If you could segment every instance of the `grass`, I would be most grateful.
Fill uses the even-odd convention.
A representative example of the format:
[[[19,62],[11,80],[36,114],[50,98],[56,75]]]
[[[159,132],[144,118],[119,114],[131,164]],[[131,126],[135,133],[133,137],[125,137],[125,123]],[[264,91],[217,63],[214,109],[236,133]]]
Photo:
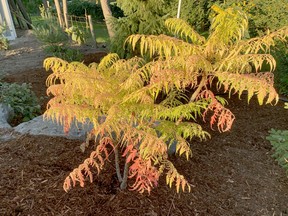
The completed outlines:
[[[45,21],[44,20],[41,16],[31,16],[31,20],[33,25],[36,25],[41,24]]]
[[[99,43],[106,43],[109,41],[109,37],[106,25],[105,23],[99,23],[93,22],[94,33],[96,38],[96,42]],[[73,21],[73,25],[77,26],[80,29],[86,32],[87,37],[91,37],[90,30],[86,28],[86,24],[85,22],[81,22]],[[40,16],[33,16],[31,17],[32,23],[35,26],[43,24],[46,21]],[[89,40],[91,38],[88,38],[88,42]]]
[[[94,31],[96,39],[97,42],[100,43],[104,43],[109,41],[109,37],[106,25],[105,23],[95,23],[97,24],[93,24]]]

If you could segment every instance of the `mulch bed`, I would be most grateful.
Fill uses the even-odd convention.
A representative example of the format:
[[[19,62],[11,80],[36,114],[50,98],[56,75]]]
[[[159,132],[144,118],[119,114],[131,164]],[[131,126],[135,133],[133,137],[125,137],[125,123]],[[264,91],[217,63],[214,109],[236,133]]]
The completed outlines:
[[[123,191],[119,190],[115,174],[115,167],[113,161],[107,162],[104,170],[99,176],[95,176],[93,184],[87,182],[83,189],[79,185],[66,194],[62,188],[65,177],[87,157],[93,148],[93,143],[85,153],[80,152],[80,141],[56,137],[21,135],[12,140],[0,142],[0,215],[117,215],[121,216],[138,215],[156,216],[179,215],[222,215],[288,215],[288,180],[284,170],[280,168],[271,156],[273,152],[270,144],[266,139],[268,132],[271,128],[280,129],[288,129],[288,116],[282,101],[275,106],[259,106],[254,97],[248,105],[244,95],[240,101],[235,95],[229,101],[229,107],[236,117],[233,129],[226,133],[220,133],[207,128],[213,137],[206,142],[192,142],[193,157],[189,162],[184,158],[175,157],[171,158],[180,173],[186,176],[187,180],[193,185],[191,193],[176,193],[174,188],[170,189],[165,183],[165,177],[161,178],[159,185],[150,195],[127,190]],[[42,68],[23,72],[6,77],[5,81],[16,82],[31,82],[33,89],[39,97],[46,95],[45,80],[48,74]],[[48,98],[43,101],[43,110]]]

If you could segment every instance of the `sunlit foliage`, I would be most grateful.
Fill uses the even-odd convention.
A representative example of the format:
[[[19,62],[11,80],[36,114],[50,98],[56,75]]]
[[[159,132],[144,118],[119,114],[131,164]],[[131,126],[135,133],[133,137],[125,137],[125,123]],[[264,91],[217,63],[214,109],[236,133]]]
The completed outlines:
[[[50,100],[45,116],[51,118],[64,125],[64,130],[68,131],[73,121],[85,122],[88,120],[93,123],[94,127],[89,136],[94,138],[99,143],[88,159],[71,173],[65,180],[64,189],[67,191],[78,182],[83,186],[87,175],[93,181],[91,168],[95,167],[99,174],[110,154],[122,149],[122,155],[130,166],[128,174],[134,181],[130,189],[141,192],[150,191],[157,186],[160,175],[166,175],[166,181],[169,186],[175,185],[177,191],[188,189],[190,192],[190,184],[177,170],[169,159],[168,154],[169,149],[175,147],[175,154],[189,159],[192,155],[190,144],[195,139],[206,140],[210,135],[198,124],[202,119],[209,122],[212,128],[216,128],[221,132],[225,132],[231,129],[235,118],[234,114],[225,107],[227,101],[216,95],[214,86],[231,95],[237,93],[240,97],[244,92],[248,94],[248,102],[255,94],[260,104],[278,102],[278,96],[273,86],[273,71],[276,63],[273,57],[269,54],[270,47],[274,45],[274,39],[284,40],[288,33],[288,28],[283,28],[279,30],[257,38],[247,39],[245,35],[248,28],[248,20],[246,15],[241,11],[230,8],[224,10],[217,6],[212,6],[215,13],[208,38],[203,37],[184,21],[177,19],[168,19],[165,23],[172,36],[164,35],[131,35],[126,41],[132,49],[137,50],[143,55],[149,55],[152,60],[147,63],[142,57],[134,57],[127,60],[120,59],[117,54],[109,54],[100,63],[87,66],[78,62],[68,63],[60,59],[54,58],[47,58],[44,64],[47,69],[52,69],[53,73],[47,78],[48,92],[54,98]],[[269,65],[270,71],[261,71],[263,63]]]

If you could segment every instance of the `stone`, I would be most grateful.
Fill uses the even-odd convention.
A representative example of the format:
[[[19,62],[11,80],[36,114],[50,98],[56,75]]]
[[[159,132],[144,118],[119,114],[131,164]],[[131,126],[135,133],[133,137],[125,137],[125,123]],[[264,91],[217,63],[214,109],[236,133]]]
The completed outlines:
[[[0,128],[12,128],[10,124],[7,122],[13,117],[14,113],[13,110],[10,106],[0,103]]]
[[[1,128],[0,131],[0,142],[4,142],[12,140],[18,137],[19,135],[19,134],[14,132],[13,128]]]
[[[83,124],[79,123],[72,123],[71,127],[68,134],[64,134],[63,126],[54,122],[51,120],[44,119],[43,115],[41,115],[27,122],[22,123],[15,127],[14,128],[15,131],[23,134],[38,135],[56,136],[65,137],[69,139],[85,140],[87,132],[92,131],[90,130],[94,128],[92,123]]]

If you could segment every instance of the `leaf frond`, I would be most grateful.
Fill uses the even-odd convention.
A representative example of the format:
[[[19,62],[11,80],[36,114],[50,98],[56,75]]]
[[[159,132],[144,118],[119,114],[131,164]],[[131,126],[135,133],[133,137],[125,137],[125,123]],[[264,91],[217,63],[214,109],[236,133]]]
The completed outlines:
[[[109,68],[109,66],[112,66],[118,59],[119,61],[119,57],[118,55],[114,53],[109,53],[111,54],[106,55],[101,61],[98,66],[98,68],[100,71]]]
[[[274,82],[273,79],[274,75],[270,72],[264,72],[252,74],[233,74],[226,72],[216,73],[219,80],[218,84],[219,86],[223,85],[226,92],[233,93],[238,93],[240,98],[244,91],[247,91],[248,95],[248,103],[254,94],[256,94],[258,99],[259,104],[262,105],[266,97],[266,104],[277,103],[279,99],[279,97],[276,91],[273,86]]]
[[[270,33],[266,34],[261,37],[252,38],[246,41],[245,40],[244,46],[242,51],[246,53],[255,53],[262,52],[266,53],[270,51],[270,48],[276,45],[275,41],[279,41],[286,42],[287,40],[288,30],[288,26],[285,26],[280,29]]]
[[[193,54],[197,54],[201,48],[201,46],[193,45],[176,38],[165,35],[157,35],[159,36],[152,35],[146,36],[148,35],[132,35],[127,38],[126,43],[130,44],[135,51],[136,47],[136,46],[139,42],[140,48],[140,52],[143,57],[144,53],[149,53],[150,58],[151,57],[156,56],[165,57],[165,58],[180,54],[183,55]]]
[[[96,168],[98,175],[103,168],[105,160],[108,160],[109,153],[107,148],[109,144],[110,145],[114,146],[113,142],[110,138],[106,137],[105,137],[99,142],[101,143],[97,146],[95,151],[91,152],[90,157],[88,158],[81,164],[70,173],[66,178],[63,185],[63,189],[67,192],[73,187],[75,187],[77,182],[79,182],[80,186],[84,188],[86,176],[87,177],[88,176],[91,183],[93,182],[93,175],[91,169],[92,168]],[[105,156],[104,158],[103,156],[103,152]]]
[[[186,186],[189,193],[191,191],[191,187],[190,185],[183,176],[179,174],[174,166],[171,162],[167,161],[167,169],[168,169],[166,177],[166,181],[167,185],[171,188],[174,182],[175,184],[177,193],[181,192],[180,191],[181,188],[184,193]]]
[[[165,21],[165,24],[166,26],[172,34],[175,34],[180,36],[180,37],[188,42],[190,41],[194,44],[198,44],[200,45],[205,43],[206,39],[202,36],[197,33],[188,23],[183,20],[179,20],[178,18],[170,18]]]

